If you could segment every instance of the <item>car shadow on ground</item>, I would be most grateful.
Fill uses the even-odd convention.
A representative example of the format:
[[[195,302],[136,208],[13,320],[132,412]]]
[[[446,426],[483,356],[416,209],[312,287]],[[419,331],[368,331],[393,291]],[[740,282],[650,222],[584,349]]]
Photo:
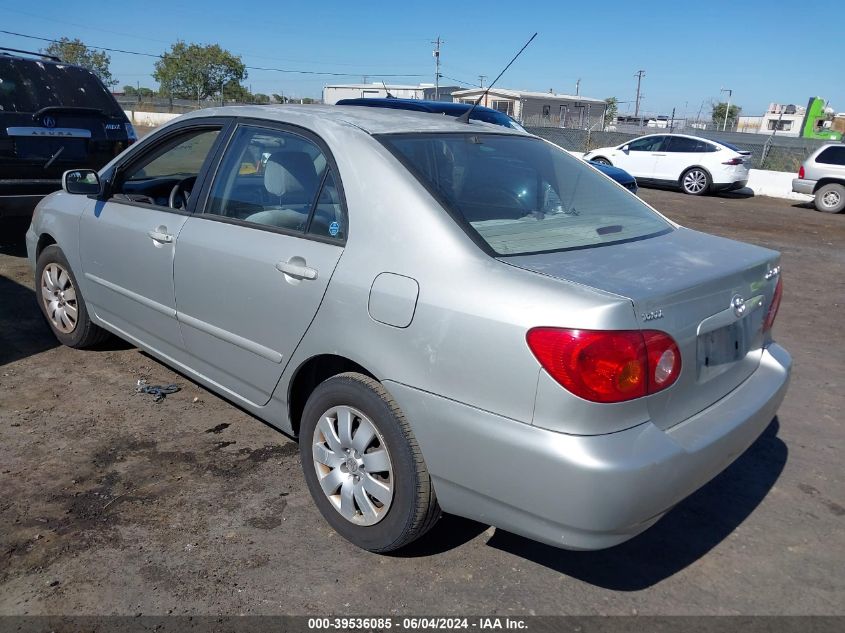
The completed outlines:
[[[39,311],[33,290],[1,275],[0,278],[0,366],[49,350],[59,345]]]
[[[776,416],[759,439],[734,463],[712,481],[679,504],[655,525],[634,539],[610,549],[591,552],[568,551],[541,544],[498,529],[486,545],[533,562],[593,585],[617,591],[638,591],[652,586],[672,576],[704,556],[738,528],[762,501],[778,479],[787,461],[788,450],[786,445],[777,435],[779,424]]]

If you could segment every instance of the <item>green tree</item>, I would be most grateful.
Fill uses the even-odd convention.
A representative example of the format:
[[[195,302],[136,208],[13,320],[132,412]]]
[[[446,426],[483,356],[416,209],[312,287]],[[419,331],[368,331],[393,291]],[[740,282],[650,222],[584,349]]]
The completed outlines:
[[[113,77],[110,71],[110,56],[103,51],[97,51],[89,48],[80,40],[63,37],[58,41],[50,44],[41,52],[56,57],[69,64],[78,65],[91,70],[103,83],[106,87],[110,88],[119,82]]]
[[[241,103],[246,103],[251,102],[252,96],[248,89],[242,86],[238,81],[233,80],[224,84],[223,89],[223,96],[226,100]]]
[[[266,104],[270,103],[270,98],[268,95],[261,93],[257,93],[252,95],[252,102],[258,104]]]
[[[153,76],[160,84],[162,94],[177,98],[194,99],[204,99],[222,92],[228,98],[227,92],[231,93],[235,87],[243,89],[240,84],[247,76],[246,68],[241,59],[216,44],[212,45],[188,44],[179,40],[156,62]]]
[[[712,103],[712,121],[717,129],[721,129],[725,122],[725,115],[727,107],[727,102]],[[736,105],[731,105],[728,112],[727,123],[727,129],[732,129],[735,125],[742,108]]]
[[[607,104],[604,117],[604,124],[605,126],[613,124],[613,123],[617,116],[618,112],[618,100],[615,96],[604,99]]]
[[[286,103],[288,102],[288,98],[280,94],[274,93],[271,96],[276,103]]]
[[[138,94],[138,90],[133,86],[129,85],[125,85],[122,90],[125,96],[137,96]]]

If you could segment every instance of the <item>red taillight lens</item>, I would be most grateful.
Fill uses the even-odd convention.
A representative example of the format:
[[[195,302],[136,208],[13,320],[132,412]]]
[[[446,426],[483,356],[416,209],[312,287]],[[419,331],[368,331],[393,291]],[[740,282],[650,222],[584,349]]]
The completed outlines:
[[[800,179],[804,179],[805,177],[805,170],[803,165],[801,165],[798,172],[798,178]]]
[[[727,161],[725,161],[721,164],[728,165],[740,165],[744,162],[742,158],[734,158]]]
[[[577,396],[594,402],[609,403],[631,400],[665,389],[676,381],[681,369],[680,352],[674,340],[667,334],[655,330],[604,331],[541,327],[530,330],[526,337],[529,348],[547,372],[564,387]]]
[[[763,331],[768,331],[772,328],[780,306],[783,292],[783,279],[779,277],[763,327]]]

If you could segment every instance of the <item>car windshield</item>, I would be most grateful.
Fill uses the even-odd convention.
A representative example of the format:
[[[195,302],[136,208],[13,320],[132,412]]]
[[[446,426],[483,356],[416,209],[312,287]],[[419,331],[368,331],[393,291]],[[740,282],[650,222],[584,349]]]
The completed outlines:
[[[120,114],[119,106],[103,85],[90,71],[74,66],[28,60],[0,59],[0,111],[32,113],[49,106],[82,107],[98,109],[109,115]]]
[[[450,133],[385,135],[378,137],[439,200],[458,222],[481,238],[493,253],[500,255],[516,255],[593,247],[655,236],[673,230],[671,225],[637,198],[586,164],[553,145],[536,138],[501,134]]]

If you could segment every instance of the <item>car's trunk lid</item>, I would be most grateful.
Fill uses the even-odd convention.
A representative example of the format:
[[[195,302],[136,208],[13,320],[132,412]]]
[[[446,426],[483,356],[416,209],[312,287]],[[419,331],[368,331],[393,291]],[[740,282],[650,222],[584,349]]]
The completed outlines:
[[[654,424],[666,429],[699,412],[734,389],[757,368],[762,354],[763,335],[762,326],[776,283],[775,267],[779,259],[778,252],[681,228],[658,237],[593,248],[532,255],[502,257],[504,262],[533,271],[608,291],[631,299],[640,328],[665,331],[674,338],[681,351],[682,371],[678,380],[671,388],[648,397],[649,412]],[[567,325],[543,323],[538,325]]]

